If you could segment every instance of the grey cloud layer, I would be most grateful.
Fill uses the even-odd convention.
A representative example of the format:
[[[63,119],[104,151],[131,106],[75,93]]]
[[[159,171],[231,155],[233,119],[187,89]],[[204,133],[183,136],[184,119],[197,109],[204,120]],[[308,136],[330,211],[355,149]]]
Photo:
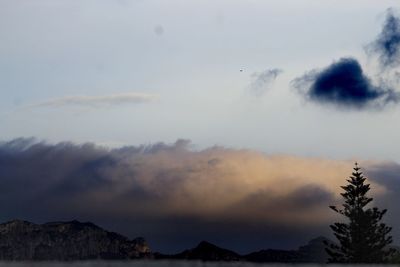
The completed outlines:
[[[98,107],[102,107],[119,105],[124,104],[134,104],[148,102],[152,101],[158,98],[160,96],[156,95],[139,93],[125,93],[123,94],[115,94],[99,96],[68,96],[54,99],[42,102],[28,106],[28,108],[51,107],[75,106]]]
[[[261,96],[270,88],[272,84],[278,76],[279,75],[283,72],[281,69],[275,68],[273,69],[269,69],[262,72],[256,72],[251,75],[252,81],[249,88],[250,88],[251,93],[258,97]]]
[[[386,17],[381,33],[378,36],[376,40],[370,44],[367,48],[367,52],[370,54],[377,54],[380,63],[383,68],[389,68],[398,66],[400,62],[400,19],[392,8],[387,10]]]
[[[245,251],[274,245],[283,247],[294,246],[316,235],[329,233],[328,225],[334,216],[327,207],[336,203],[340,188],[351,171],[352,162],[282,156],[268,156],[254,151],[229,149],[218,147],[197,151],[189,149],[190,142],[182,139],[171,145],[160,143],[155,145],[109,149],[89,144],[76,145],[71,143],[62,143],[51,145],[27,139],[19,139],[0,144],[0,205],[2,212],[0,218],[4,220],[19,218],[37,221],[80,219],[94,221],[105,227],[133,236],[144,235],[155,248],[164,251],[175,251],[193,245],[204,238],[240,251]],[[386,192],[386,181],[375,180],[373,186],[374,194],[383,199],[382,193]],[[373,173],[382,173],[378,166]]]

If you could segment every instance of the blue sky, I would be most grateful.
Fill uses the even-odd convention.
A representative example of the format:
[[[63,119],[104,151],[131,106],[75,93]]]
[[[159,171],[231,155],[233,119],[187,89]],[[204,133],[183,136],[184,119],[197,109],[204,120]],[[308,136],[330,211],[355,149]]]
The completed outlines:
[[[180,138],[190,139],[198,149],[218,145],[235,148],[250,148],[270,154],[278,153],[343,159],[356,158],[400,161],[400,151],[395,147],[400,131],[398,126],[399,108],[394,105],[379,111],[364,110],[348,111],[309,103],[300,97],[289,82],[310,70],[325,67],[341,57],[354,56],[361,62],[365,72],[374,77],[378,73],[374,62],[366,57],[364,47],[376,38],[382,28],[387,8],[396,8],[397,1],[319,1],[315,0],[283,1],[195,1],[117,0],[81,1],[53,0],[20,1],[0,0],[0,108],[1,140],[8,140],[22,136],[32,136],[52,142],[64,141],[83,142],[87,141],[114,146],[126,144],[140,145],[161,141],[171,143]],[[254,75],[275,68],[283,70],[274,81],[266,85],[261,95],[253,95],[251,87]],[[92,103],[83,103],[82,97]],[[72,98],[80,101],[65,101]]]

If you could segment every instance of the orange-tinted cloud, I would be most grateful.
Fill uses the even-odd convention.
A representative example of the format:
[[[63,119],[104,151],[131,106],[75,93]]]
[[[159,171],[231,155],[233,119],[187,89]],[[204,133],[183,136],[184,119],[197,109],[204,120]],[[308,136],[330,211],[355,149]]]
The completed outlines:
[[[135,231],[146,229],[153,234],[161,234],[166,221],[170,221],[171,227],[175,232],[173,221],[185,220],[187,224],[199,225],[212,231],[217,225],[237,225],[245,231],[249,224],[256,228],[265,225],[276,228],[279,234],[279,227],[300,228],[304,231],[323,226],[327,228],[330,223],[338,217],[327,207],[340,201],[340,187],[351,173],[354,162],[324,159],[277,155],[267,155],[255,151],[229,149],[221,147],[213,147],[198,151],[189,149],[189,141],[179,140],[174,144],[168,145],[161,143],[149,146],[127,147],[116,149],[109,149],[90,144],[77,145],[69,143],[51,145],[18,138],[12,142],[0,144],[0,184],[2,200],[3,219],[24,218],[38,220],[78,219],[117,224],[122,221],[142,221]],[[387,190],[384,183],[371,180],[374,195],[380,199]],[[175,233],[176,240],[190,233]],[[126,229],[115,229],[124,232]],[[372,166],[370,161],[366,166]]]

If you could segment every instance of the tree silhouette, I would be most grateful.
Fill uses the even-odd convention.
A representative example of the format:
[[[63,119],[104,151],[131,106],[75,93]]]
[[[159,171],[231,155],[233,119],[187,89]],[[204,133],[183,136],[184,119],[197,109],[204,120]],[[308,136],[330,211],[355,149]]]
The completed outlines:
[[[351,176],[347,180],[348,184],[340,187],[345,191],[340,194],[344,197],[344,202],[340,210],[335,206],[330,206],[331,209],[347,218],[346,222],[337,222],[330,226],[340,244],[326,243],[326,251],[330,257],[329,262],[342,263],[382,263],[387,262],[394,253],[393,249],[388,248],[388,245],[392,243],[392,237],[388,235],[392,229],[380,221],[387,210],[380,210],[376,207],[370,208],[365,208],[373,199],[366,195],[370,189],[370,184],[365,183],[366,179],[360,169],[357,163],[356,163]]]

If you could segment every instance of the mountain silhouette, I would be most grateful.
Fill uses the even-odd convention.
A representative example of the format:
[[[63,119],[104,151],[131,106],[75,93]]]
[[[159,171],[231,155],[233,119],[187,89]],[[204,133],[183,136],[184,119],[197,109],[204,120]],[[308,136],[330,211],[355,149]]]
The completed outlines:
[[[54,222],[42,224],[35,224],[27,221],[17,220],[12,221],[0,224],[0,260],[63,260],[110,259],[130,259],[152,257],[150,249],[143,238],[138,238],[131,240],[119,234],[107,231],[90,222],[84,223],[78,221],[60,222]]]
[[[330,241],[323,237],[313,239],[303,246],[296,250],[288,250],[266,249],[244,255],[239,254],[231,250],[223,248],[206,241],[201,241],[196,247],[171,255],[159,253],[152,253],[144,238],[138,238],[131,240],[117,233],[107,231],[90,222],[69,221],[65,222],[53,222],[40,224],[19,220],[14,220],[0,224],[0,260],[24,261],[33,260],[59,260],[63,261],[95,259],[141,259],[145,258],[152,259],[187,260],[216,261],[241,261],[264,262],[299,263],[326,263],[328,255],[325,251],[324,241]]]
[[[206,241],[201,241],[195,248],[189,249],[177,254],[173,255],[166,255],[160,254],[156,255],[156,258],[175,259],[193,260],[214,261],[238,261],[244,259],[240,255],[233,251],[222,248],[210,243]]]

